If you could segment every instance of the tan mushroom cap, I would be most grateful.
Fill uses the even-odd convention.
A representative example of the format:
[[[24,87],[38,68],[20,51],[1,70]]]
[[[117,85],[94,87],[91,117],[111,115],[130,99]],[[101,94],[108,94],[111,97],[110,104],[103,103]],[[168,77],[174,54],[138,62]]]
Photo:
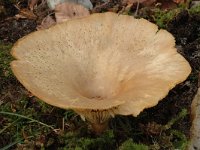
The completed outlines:
[[[21,83],[36,96],[49,104],[63,108],[80,109],[93,109],[102,110],[115,108],[117,114],[127,115],[131,114],[137,116],[142,110],[156,105],[158,101],[165,97],[172,88],[177,84],[185,80],[190,73],[191,69],[188,63],[177,51],[174,47],[175,41],[172,35],[164,30],[158,30],[157,26],[144,19],[135,19],[131,16],[119,15],[112,13],[104,13],[100,14],[94,14],[84,18],[71,20],[55,26],[48,29],[35,32],[23,38],[16,43],[12,50],[12,55],[17,59],[11,63],[12,70]]]

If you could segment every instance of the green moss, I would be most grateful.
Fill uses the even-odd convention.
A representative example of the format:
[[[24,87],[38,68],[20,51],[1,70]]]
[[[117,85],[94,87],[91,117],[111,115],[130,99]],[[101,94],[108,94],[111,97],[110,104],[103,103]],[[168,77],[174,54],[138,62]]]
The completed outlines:
[[[129,139],[124,142],[122,144],[119,148],[119,150],[148,150],[148,146],[142,144],[138,144],[134,143],[132,139]]]
[[[0,110],[0,114],[3,119],[3,123],[0,126],[0,147],[5,147],[10,145],[10,143],[14,143],[16,144],[12,146],[15,146],[20,143],[20,145],[25,147],[29,147],[28,149],[35,146],[35,143],[33,145],[33,141],[36,142],[40,140],[39,139],[45,135],[46,136],[51,132],[54,126],[54,124],[52,125],[48,123],[45,122],[45,118],[41,115],[45,114],[45,112],[41,112],[36,110],[35,107],[39,108],[40,106],[37,102],[31,106],[30,106],[29,102],[30,100],[26,95],[22,95],[20,100],[14,101],[5,102],[1,105]],[[42,143],[38,146],[42,148]],[[43,111],[42,108],[41,111]]]
[[[63,141],[65,146],[60,149],[62,149],[67,148],[65,149],[72,150],[76,149],[79,150],[84,150],[95,149],[99,150],[108,149],[115,149],[115,138],[112,130],[108,130],[103,134],[97,137],[92,137],[88,136],[80,137],[80,133],[76,132],[69,132],[65,134],[61,137],[60,141]]]
[[[10,54],[10,50],[12,46],[11,44],[5,45],[7,44],[5,44],[0,41],[0,76],[1,80],[3,78],[8,78],[12,76],[13,75],[11,70],[10,67],[10,63],[12,60],[12,56]]]
[[[159,9],[155,9],[154,12],[154,14],[152,16],[153,19],[157,25],[161,28],[166,28],[167,23],[175,17],[178,12],[180,12],[180,9],[176,9],[167,11],[164,11]]]
[[[168,23],[170,21],[179,13],[184,10],[186,10],[191,14],[200,14],[200,5],[198,5],[189,9],[188,9],[190,1],[191,0],[189,0],[185,3],[179,4],[178,8],[173,9],[169,10],[162,10],[158,8],[154,9],[152,9],[153,13],[151,16],[152,19],[153,17],[153,21],[161,28],[166,28],[166,26]],[[149,14],[146,15],[149,16]]]
[[[200,5],[198,5],[194,7],[193,6],[190,10],[189,8],[189,13],[192,14],[199,14],[200,12]]]
[[[187,146],[189,142],[184,134],[179,131],[175,130],[171,130],[171,134],[172,134],[175,139],[176,137],[176,140],[174,140],[173,145],[175,149],[182,150],[186,150]]]

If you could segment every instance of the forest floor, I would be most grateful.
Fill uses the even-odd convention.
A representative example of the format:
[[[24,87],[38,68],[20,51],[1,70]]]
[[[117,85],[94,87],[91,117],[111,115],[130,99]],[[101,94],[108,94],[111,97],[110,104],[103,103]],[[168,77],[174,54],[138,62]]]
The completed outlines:
[[[186,149],[190,136],[191,118],[190,114],[191,110],[190,106],[199,86],[198,82],[200,67],[200,5],[191,7],[191,3],[185,4],[171,3],[164,8],[153,5],[142,5],[138,8],[134,5],[126,8],[126,4],[122,4],[120,0],[116,1],[110,1],[106,3],[98,0],[92,2],[94,7],[92,13],[109,11],[120,12],[129,15],[133,15],[138,18],[145,18],[170,32],[176,38],[176,45],[178,52],[186,58],[192,67],[192,72],[185,82],[179,84],[169,92],[166,98],[159,102],[158,106],[144,110],[138,117],[126,116],[117,116],[109,122],[109,130],[99,136],[94,135],[88,128],[86,122],[82,121],[80,117],[71,110],[65,110],[51,106],[39,100],[30,93],[17,81],[10,68],[10,63],[13,59],[9,53],[14,43],[20,38],[36,30],[37,26],[42,21],[31,17],[15,17],[23,10],[27,9],[28,5],[25,0],[18,1],[16,0],[0,0],[0,149],[49,149],[56,150],[54,149],[98,150],[112,150],[116,149],[125,150],[144,150],[148,149],[157,150],[161,150]],[[21,9],[16,7],[17,2]]]

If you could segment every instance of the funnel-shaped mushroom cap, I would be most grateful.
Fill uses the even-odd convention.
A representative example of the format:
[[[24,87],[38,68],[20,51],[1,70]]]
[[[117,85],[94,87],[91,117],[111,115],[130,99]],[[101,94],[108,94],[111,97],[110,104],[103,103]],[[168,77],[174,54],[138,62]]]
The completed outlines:
[[[49,29],[35,32],[18,41],[13,48],[12,54],[17,60],[13,61],[11,65],[13,71],[16,76],[23,85],[36,96],[49,104],[63,108],[69,108],[77,110],[89,110],[94,109],[98,110],[115,109],[115,113],[125,115],[131,114],[137,116],[143,109],[154,106],[177,84],[185,80],[190,73],[191,69],[188,63],[175,49],[175,41],[172,35],[164,30],[158,30],[157,26],[144,19],[135,19],[131,16],[119,15],[112,13],[105,13],[91,15],[87,17],[73,20],[59,24]]]

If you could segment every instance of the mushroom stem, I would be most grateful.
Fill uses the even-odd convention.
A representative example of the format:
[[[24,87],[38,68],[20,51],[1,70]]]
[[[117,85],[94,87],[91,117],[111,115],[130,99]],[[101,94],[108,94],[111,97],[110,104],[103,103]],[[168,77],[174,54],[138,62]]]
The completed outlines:
[[[110,121],[106,121],[106,122],[99,124],[95,123],[91,123],[92,131],[95,132],[96,135],[100,135],[101,134],[107,129],[108,129],[108,122]]]
[[[110,109],[108,110],[75,110],[81,117],[84,120],[88,121],[91,126],[93,133],[94,131],[96,135],[99,135],[108,128],[108,123],[109,121],[112,116],[111,114],[113,113],[114,109]]]

